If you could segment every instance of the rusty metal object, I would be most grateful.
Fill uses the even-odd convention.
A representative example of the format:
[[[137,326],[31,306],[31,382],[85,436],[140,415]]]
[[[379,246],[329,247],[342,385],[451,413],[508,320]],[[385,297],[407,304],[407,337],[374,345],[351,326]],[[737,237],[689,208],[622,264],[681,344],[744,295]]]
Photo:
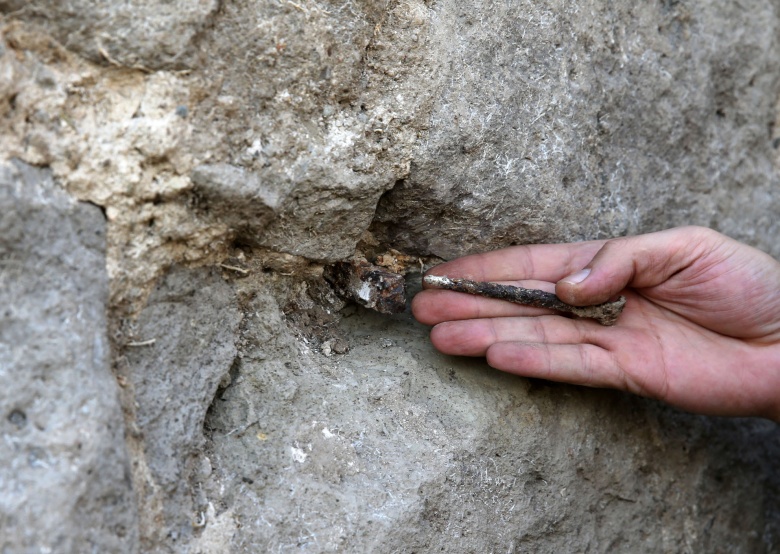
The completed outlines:
[[[555,294],[535,289],[530,289],[488,282],[480,282],[463,279],[454,279],[443,276],[427,275],[424,279],[425,284],[433,288],[448,290],[486,297],[500,299],[519,304],[571,313],[582,318],[590,318],[605,326],[611,326],[615,324],[626,303],[625,297],[621,296],[615,301],[592,306],[574,306],[562,302]]]
[[[384,314],[394,314],[403,312],[406,307],[406,296],[404,276],[373,264],[361,259],[344,260],[325,267],[323,277],[331,284],[338,295],[347,300],[351,300],[367,308],[372,309]]]

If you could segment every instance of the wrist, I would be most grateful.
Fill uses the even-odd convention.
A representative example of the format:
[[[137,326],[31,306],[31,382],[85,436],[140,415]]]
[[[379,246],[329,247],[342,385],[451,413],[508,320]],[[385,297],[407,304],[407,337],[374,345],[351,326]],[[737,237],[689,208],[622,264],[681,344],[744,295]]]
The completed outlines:
[[[762,382],[761,386],[766,394],[765,405],[758,415],[776,422],[780,424],[780,343],[761,347],[758,359],[757,371],[752,372],[751,378],[760,378]]]

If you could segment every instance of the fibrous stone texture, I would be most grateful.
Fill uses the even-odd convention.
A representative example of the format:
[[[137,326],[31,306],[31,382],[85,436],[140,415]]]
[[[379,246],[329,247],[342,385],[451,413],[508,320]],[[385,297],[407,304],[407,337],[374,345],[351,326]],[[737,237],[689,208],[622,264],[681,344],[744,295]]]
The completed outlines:
[[[428,135],[416,152],[411,173],[381,200],[375,224],[376,231],[402,249],[448,257],[514,243],[551,242],[630,234],[687,223],[715,227],[738,238],[750,240],[777,255],[778,218],[777,173],[772,164],[774,110],[780,77],[778,5],[770,1],[751,2],[749,7],[729,2],[487,2],[440,2],[433,10],[429,43],[437,63],[433,79],[437,92]],[[748,227],[738,215],[753,211],[761,205]]]
[[[399,274],[460,255],[512,244],[603,238],[687,224],[708,225],[780,257],[780,9],[773,0],[699,2],[427,0],[243,0],[107,1],[0,0],[0,160],[4,190],[0,232],[3,310],[0,497],[3,545],[11,551],[274,552],[603,552],[771,552],[780,548],[777,428],[768,422],[697,418],[636,398],[496,375],[480,361],[441,357],[430,348],[425,329],[403,314],[381,316],[337,298],[324,278],[330,266],[361,259]],[[90,234],[105,229],[105,255]],[[363,280],[350,287],[359,299]]]

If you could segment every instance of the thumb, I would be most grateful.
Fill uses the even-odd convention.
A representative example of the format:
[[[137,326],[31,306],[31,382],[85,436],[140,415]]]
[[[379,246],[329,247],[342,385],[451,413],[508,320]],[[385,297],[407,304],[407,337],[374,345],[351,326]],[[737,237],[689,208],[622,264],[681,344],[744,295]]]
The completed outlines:
[[[702,253],[701,244],[713,244],[722,236],[712,230],[696,227],[683,227],[649,234],[608,240],[585,268],[561,279],[556,285],[556,295],[566,303],[583,306],[606,302],[628,287],[644,288],[659,285],[676,273],[693,262]]]

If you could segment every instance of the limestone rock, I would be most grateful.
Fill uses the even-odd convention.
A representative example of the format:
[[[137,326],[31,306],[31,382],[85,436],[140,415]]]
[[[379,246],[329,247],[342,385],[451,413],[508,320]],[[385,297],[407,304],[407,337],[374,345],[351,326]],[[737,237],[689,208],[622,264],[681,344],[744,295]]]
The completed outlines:
[[[85,218],[30,219],[12,202],[36,188],[18,186],[0,215],[0,244],[14,247],[1,269],[13,285],[0,292],[24,308],[28,329],[10,325],[2,356],[23,348],[33,377],[40,351],[47,368],[57,367],[57,404],[33,404],[51,392],[40,380],[3,382],[1,432],[14,447],[0,479],[23,479],[56,458],[27,455],[61,421],[65,447],[79,474],[18,496],[44,516],[40,523],[2,504],[11,549],[54,534],[54,522],[66,518],[75,550],[86,535],[111,552],[122,528],[126,547],[150,552],[583,551],[774,551],[780,543],[777,427],[765,422],[694,417],[622,394],[546,384],[497,374],[479,361],[438,356],[427,341],[426,330],[402,314],[384,317],[324,300],[323,265],[370,253],[445,258],[516,243],[589,239],[654,230],[682,223],[708,225],[780,257],[780,115],[780,18],[774,0],[743,2],[518,1],[246,0],[192,2],[0,0],[0,164],[13,157],[50,170],[69,193],[105,208],[111,297],[109,323],[127,428],[135,498],[131,494],[114,387],[82,358],[94,349],[83,333],[105,332],[102,265],[81,247],[70,226]],[[18,165],[13,174],[39,175],[30,182],[48,183],[45,171]],[[73,515],[74,482],[89,501]],[[86,424],[81,452],[68,433]],[[52,335],[64,357],[45,346]],[[99,416],[84,421],[83,405]]]
[[[571,241],[640,233],[687,223],[713,227],[780,255],[776,238],[780,229],[777,169],[773,165],[774,112],[780,89],[780,25],[774,1],[762,0],[745,9],[727,2],[597,3],[461,1],[435,5],[428,46],[436,67],[426,84],[436,94],[429,132],[415,152],[411,173],[381,200],[373,228],[377,236],[403,250],[446,258],[512,244]]]
[[[221,380],[227,376],[236,355],[236,337],[240,316],[233,291],[216,272],[205,270],[190,271],[178,267],[165,276],[150,297],[147,305],[127,332],[138,339],[127,343],[121,374],[125,382],[136,456],[135,483],[139,493],[141,513],[141,536],[145,552],[152,552],[168,542],[186,544],[202,523],[209,502],[199,493],[197,481],[210,473],[210,462],[204,451],[203,421]]]
[[[73,201],[52,182],[50,172],[15,162],[0,165],[0,367],[0,549],[5,552],[81,552],[97,550],[105,552],[133,552],[138,546],[137,511],[130,476],[130,462],[124,439],[124,427],[116,381],[111,372],[106,317],[108,281],[105,269],[105,219],[97,207]]]
[[[652,402],[623,394],[524,380],[493,370],[480,361],[439,356],[427,344],[426,330],[407,315],[385,316],[360,308],[346,314],[340,329],[350,342],[349,354],[329,358],[302,347],[280,320],[271,287],[258,281],[242,335],[243,353],[233,370],[233,381],[217,395],[206,422],[214,471],[202,485],[211,501],[226,508],[214,519],[215,533],[230,525],[229,551],[311,550],[318,552],[533,552],[610,551],[617,545],[629,552],[690,551],[769,551],[779,538],[778,430],[775,423],[692,417]]]
[[[236,240],[319,261],[332,262],[352,256],[362,234],[370,225],[380,196],[408,173],[413,146],[427,125],[430,91],[412,79],[414,67],[425,65],[424,52],[429,10],[421,0],[390,4],[371,0],[342,4],[278,2],[274,0],[254,2],[244,1],[225,3],[202,47],[211,54],[203,64],[204,99],[192,115],[195,128],[189,147],[206,163],[228,163],[242,168],[270,190],[280,191],[282,202],[272,220],[246,221]],[[240,213],[243,204],[237,201],[232,208]],[[220,202],[226,211],[231,207],[224,201]]]
[[[34,21],[47,29],[65,46],[92,60],[107,63],[152,69],[182,69],[193,63],[194,41],[204,28],[210,15],[217,9],[218,0],[177,0],[162,2],[151,0],[135,0],[119,2],[108,2],[97,0],[79,0],[64,2],[56,0],[0,0],[0,12],[5,12]]]
[[[262,244],[265,230],[269,224],[275,217],[285,197],[284,192],[261,181],[258,175],[239,167],[228,164],[205,164],[194,168],[191,178],[194,186],[193,192],[203,204],[211,216],[228,225],[238,233],[245,241],[256,244]]]

